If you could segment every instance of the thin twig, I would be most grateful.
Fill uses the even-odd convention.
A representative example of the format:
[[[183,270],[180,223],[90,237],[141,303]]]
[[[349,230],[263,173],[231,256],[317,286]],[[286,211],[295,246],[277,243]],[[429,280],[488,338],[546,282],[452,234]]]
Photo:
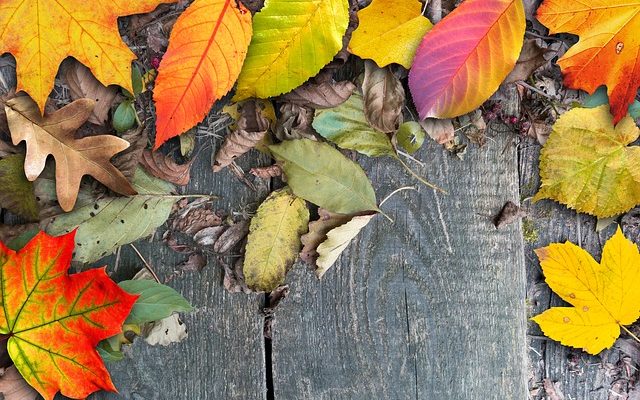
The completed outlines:
[[[158,277],[150,265],[138,250],[133,244],[129,244],[135,252],[142,261],[145,266],[146,269],[151,273],[155,280],[159,283],[161,283],[160,279]]]
[[[406,190],[413,190],[418,191],[418,189],[412,186],[404,186],[406,187],[402,187],[395,190],[388,195],[381,201],[379,205],[380,207],[388,200],[394,195],[399,192]]]

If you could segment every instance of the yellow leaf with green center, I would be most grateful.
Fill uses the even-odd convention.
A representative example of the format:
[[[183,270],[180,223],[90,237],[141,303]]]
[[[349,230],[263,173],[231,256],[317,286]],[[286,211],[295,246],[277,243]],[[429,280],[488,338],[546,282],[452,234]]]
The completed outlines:
[[[633,120],[628,115],[615,126],[607,104],[593,109],[578,108],[565,113],[556,123],[541,153],[540,164],[541,188],[533,200],[552,199],[580,212],[591,214],[602,218],[617,215],[631,209],[640,202],[640,146],[628,146],[640,136],[640,131]]]
[[[249,287],[256,290],[270,292],[283,283],[286,273],[296,259],[301,246],[300,236],[308,231],[309,213],[305,201],[292,194],[286,188],[274,192],[261,204],[251,222],[247,243],[243,270],[246,282]]]
[[[349,22],[349,0],[267,0],[263,9],[253,17],[253,36],[238,82],[238,86],[235,98],[236,101],[252,97],[264,98],[276,96],[290,91],[317,74],[325,65],[329,63],[343,46],[342,40]]]
[[[626,326],[636,321],[640,315],[640,291],[636,289],[640,284],[640,254],[636,245],[624,237],[619,227],[616,233],[604,245],[601,262],[596,262],[588,252],[571,243],[554,243],[544,248],[536,250],[547,283],[554,292],[574,307],[554,307],[534,317],[533,321],[539,324],[545,335],[565,345],[583,349],[591,354],[597,354],[606,348],[610,348],[618,337],[621,329],[627,330]]]

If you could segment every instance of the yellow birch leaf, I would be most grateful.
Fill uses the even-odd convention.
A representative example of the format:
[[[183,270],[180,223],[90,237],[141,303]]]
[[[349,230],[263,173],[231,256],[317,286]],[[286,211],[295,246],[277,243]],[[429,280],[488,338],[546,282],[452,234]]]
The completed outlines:
[[[261,204],[251,222],[246,248],[243,270],[247,286],[255,290],[270,292],[283,283],[286,273],[295,260],[301,247],[300,236],[306,232],[309,220],[309,213],[305,201],[292,194],[286,188],[272,192],[266,200]]]
[[[594,108],[576,108],[562,115],[555,124],[540,156],[540,174],[542,182],[539,192],[535,195],[534,200],[551,199],[558,201],[577,211],[594,215],[603,218],[617,215],[631,209],[640,202],[640,146],[628,146],[640,136],[640,131],[631,117],[627,116],[614,127],[613,120],[607,105]]]
[[[429,20],[422,15],[422,4],[417,0],[374,0],[370,5],[358,12],[359,26],[354,32],[349,45],[349,52],[365,59],[372,59],[381,67],[394,63],[398,63],[409,69],[412,64],[416,51],[424,36],[433,26]]]
[[[534,317],[533,321],[539,324],[545,335],[565,345],[583,349],[590,354],[597,354],[604,349],[611,347],[620,334],[620,329],[627,331],[626,325],[630,325],[640,317],[640,255],[636,245],[624,237],[619,227],[616,232],[604,245],[601,262],[597,263],[585,250],[571,243],[554,243],[546,247],[536,250],[547,283],[552,290],[573,307],[554,307]]]

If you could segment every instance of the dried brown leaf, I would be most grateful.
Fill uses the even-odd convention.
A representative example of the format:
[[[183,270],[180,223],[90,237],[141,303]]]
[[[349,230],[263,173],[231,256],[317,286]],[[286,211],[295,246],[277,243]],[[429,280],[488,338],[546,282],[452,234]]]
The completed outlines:
[[[295,104],[289,103],[284,103],[280,108],[281,115],[276,124],[275,134],[276,138],[282,141],[287,140],[303,139],[304,138],[314,140],[316,140],[313,129],[311,125],[313,121],[314,113],[313,109]]]
[[[106,87],[95,78],[89,69],[76,60],[66,63],[63,67],[63,75],[68,86],[71,97],[74,100],[85,98],[94,100],[95,104],[92,112],[88,119],[89,122],[99,125],[103,125],[107,121],[110,108],[113,104],[118,92],[117,86],[110,86]]]
[[[249,230],[249,221],[245,221],[243,220],[232,225],[217,239],[213,247],[214,252],[219,253],[225,253],[230,250],[238,243],[248,234]]]
[[[39,397],[38,392],[33,389],[25,380],[18,371],[14,365],[7,368],[0,368],[0,395],[3,400],[35,400]]]
[[[348,81],[335,82],[331,81],[321,83],[309,82],[295,89],[291,92],[281,97],[281,101],[316,109],[333,108],[345,102],[351,95],[356,87],[352,82]]]
[[[173,220],[171,226],[172,230],[184,233],[188,235],[194,235],[203,229],[210,227],[216,227],[222,225],[222,219],[219,214],[210,208],[210,201],[207,199],[198,199],[179,211]]]
[[[371,60],[365,60],[365,72],[363,84],[364,113],[371,126],[383,132],[387,133],[396,131],[402,122],[402,112],[405,102],[405,92],[401,82],[395,75],[390,67],[380,68]]]
[[[111,189],[121,194],[128,195],[137,193],[126,178],[109,160],[116,154],[129,147],[129,143],[115,136],[105,135],[94,136],[76,139],[75,132],[87,119],[92,113],[94,101],[89,99],[77,100],[54,113],[42,116],[36,103],[27,96],[13,98],[6,103],[5,108],[14,145],[26,140],[27,148],[25,167],[26,177],[33,182],[44,169],[47,156],[52,155],[56,162],[56,190],[59,203],[65,211],[71,211],[76,201],[82,177],[89,174]]]
[[[524,43],[521,53],[515,67],[507,77],[503,83],[505,85],[519,81],[523,81],[529,78],[530,75],[536,70],[548,62],[545,57],[545,56],[550,50],[541,48],[537,43],[537,39],[527,39]]]
[[[442,119],[428,118],[419,122],[420,124],[430,137],[438,143],[443,144],[450,142],[454,139],[455,134],[455,130],[451,119]]]
[[[264,167],[260,167],[252,168],[249,172],[253,175],[258,177],[262,179],[269,179],[282,176],[282,170],[280,166],[276,164]]]
[[[190,180],[190,172],[192,161],[184,164],[177,164],[173,158],[158,152],[152,152],[149,150],[144,150],[140,162],[145,169],[154,176],[177,185],[183,186],[188,184]]]
[[[521,218],[525,216],[526,214],[520,207],[511,201],[507,201],[504,205],[501,210],[493,219],[493,223],[495,227],[499,229],[504,226],[512,223]]]
[[[117,154],[112,160],[113,165],[122,172],[124,176],[131,180],[132,179],[139,164],[142,154],[148,143],[148,139],[146,130],[144,126],[140,126],[125,132],[120,136],[130,144],[130,146],[122,152]]]
[[[223,144],[216,154],[215,161],[213,167],[214,172],[218,172],[233,162],[238,157],[244,154],[256,146],[265,136],[270,124],[268,120],[257,106],[255,101],[248,101],[243,103],[239,111],[240,115],[237,124],[237,129],[227,135]]]
[[[300,255],[301,260],[314,268],[317,268],[316,261],[319,255],[317,251],[318,246],[327,239],[327,233],[331,230],[348,222],[351,220],[352,216],[330,212],[322,208],[318,208],[319,219],[309,223],[309,229],[307,233],[300,238],[303,245]]]

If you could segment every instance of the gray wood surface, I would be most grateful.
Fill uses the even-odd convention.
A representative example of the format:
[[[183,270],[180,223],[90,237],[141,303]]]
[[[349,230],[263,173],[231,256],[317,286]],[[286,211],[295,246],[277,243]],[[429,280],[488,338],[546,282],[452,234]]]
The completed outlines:
[[[275,314],[273,345],[273,385],[276,399],[503,399],[525,399],[525,281],[522,239],[518,222],[497,231],[490,219],[508,200],[517,201],[519,196],[517,156],[512,134],[489,132],[492,137],[484,148],[470,147],[463,162],[434,144],[426,145],[417,158],[428,161],[420,171],[449,192],[446,196],[420,186],[419,192],[403,191],[390,200],[381,208],[396,222],[377,217],[319,283],[305,266],[298,266],[289,276],[291,295],[281,303]],[[380,199],[398,187],[415,184],[392,160],[364,160]]]

